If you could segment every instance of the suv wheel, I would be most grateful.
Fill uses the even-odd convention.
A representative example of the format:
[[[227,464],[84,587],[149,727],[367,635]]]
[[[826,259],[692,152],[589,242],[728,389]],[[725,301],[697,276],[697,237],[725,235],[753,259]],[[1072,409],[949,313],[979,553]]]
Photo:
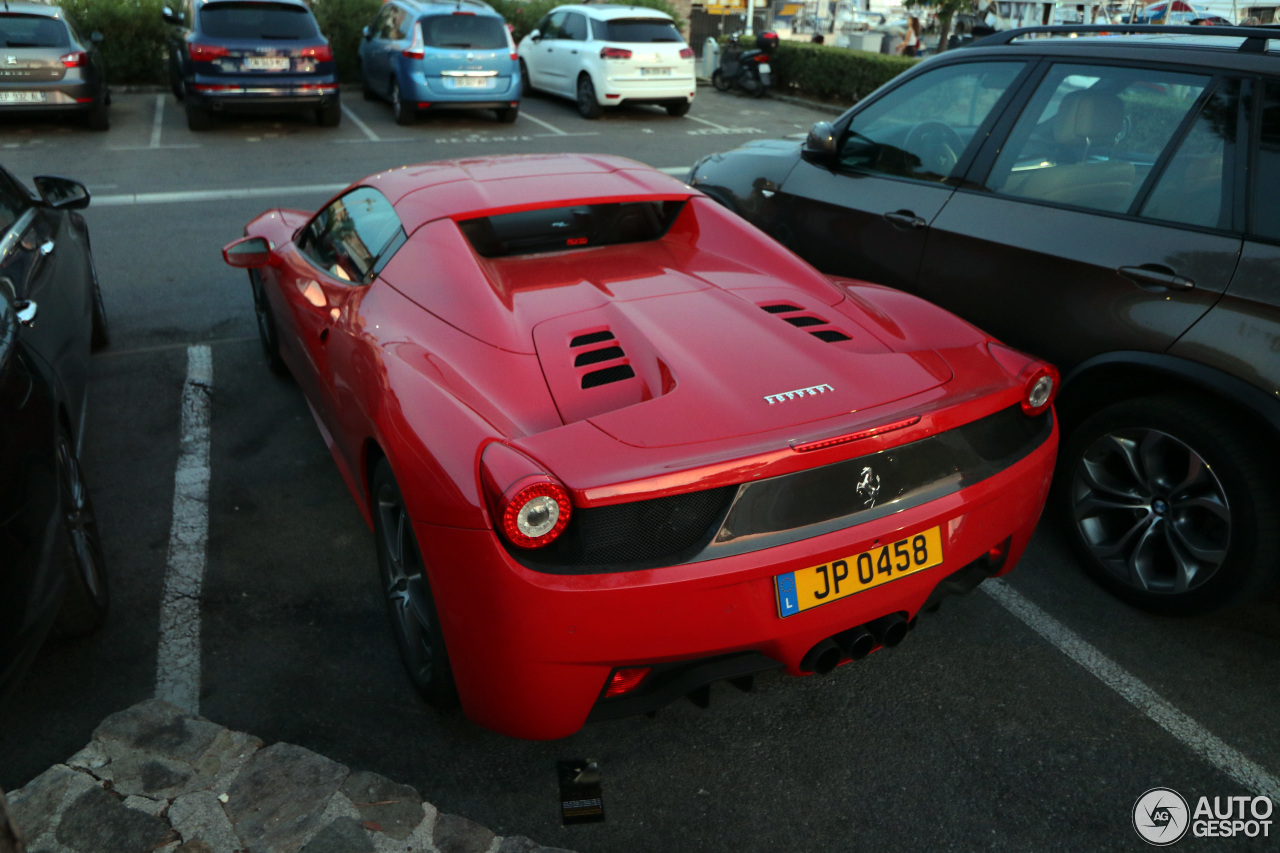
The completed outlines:
[[[496,110],[498,120],[503,123],[514,123],[518,117],[519,107],[510,107]]]
[[[602,108],[597,99],[593,83],[587,74],[583,74],[579,78],[577,86],[577,105],[580,115],[587,119],[596,119],[602,114]]]
[[[341,105],[339,99],[335,96],[331,102],[317,109],[316,111],[318,123],[323,127],[336,127],[340,125],[342,116],[341,109]]]
[[[1088,573],[1123,600],[1151,612],[1176,615],[1202,614],[1259,596],[1280,576],[1280,515],[1277,497],[1268,484],[1276,469],[1275,455],[1228,416],[1181,397],[1152,397],[1121,402],[1096,412],[1071,433],[1060,460],[1060,496],[1073,542],[1083,556]]]
[[[196,132],[203,131],[210,129],[212,125],[212,116],[208,110],[192,103],[189,97],[185,99],[185,106],[188,128],[192,131]]]
[[[417,113],[413,107],[403,102],[399,85],[397,80],[392,79],[390,90],[390,98],[394,119],[398,125],[406,126],[413,124]]]

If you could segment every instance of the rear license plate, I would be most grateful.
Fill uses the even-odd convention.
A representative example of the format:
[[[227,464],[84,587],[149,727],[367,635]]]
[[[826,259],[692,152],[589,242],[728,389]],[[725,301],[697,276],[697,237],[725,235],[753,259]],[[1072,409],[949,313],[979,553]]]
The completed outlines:
[[[897,579],[938,565],[943,562],[940,528],[936,526],[895,542],[829,563],[775,576],[775,586],[780,617],[786,617],[870,589]]]
[[[287,57],[247,57],[245,60],[245,67],[248,70],[263,71],[287,71],[290,67],[290,59]]]
[[[46,100],[46,93],[42,92],[0,92],[0,103],[44,103]]]
[[[670,76],[672,72],[672,69],[668,67],[656,67],[652,68],[641,68],[640,71],[641,76]]]
[[[476,77],[456,77],[452,79],[454,88],[487,88],[490,84],[490,78]]]
[[[761,74],[766,74],[771,73],[771,66],[767,63],[759,63],[758,69]]]

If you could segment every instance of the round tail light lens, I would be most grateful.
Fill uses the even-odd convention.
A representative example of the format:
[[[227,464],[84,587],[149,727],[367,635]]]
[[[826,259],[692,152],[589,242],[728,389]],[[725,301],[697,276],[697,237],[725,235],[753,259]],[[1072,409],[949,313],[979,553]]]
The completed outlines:
[[[571,504],[566,488],[548,479],[542,479],[536,482],[524,484],[519,483],[502,498],[500,509],[500,521],[503,534],[511,543],[519,547],[532,549],[546,546],[558,538],[568,523],[571,515]]]
[[[1060,384],[1060,378],[1057,370],[1050,365],[1039,365],[1026,376],[1024,387],[1024,396],[1020,406],[1027,416],[1036,416],[1047,410],[1055,398]]]

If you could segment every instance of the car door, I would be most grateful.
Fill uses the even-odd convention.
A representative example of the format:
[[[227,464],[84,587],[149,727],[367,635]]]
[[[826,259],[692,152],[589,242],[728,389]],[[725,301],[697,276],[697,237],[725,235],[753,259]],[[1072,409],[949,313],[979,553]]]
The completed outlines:
[[[824,272],[908,288],[914,285],[928,227],[949,199],[989,126],[1009,98],[1016,82],[1028,67],[1025,61],[954,62],[911,77],[838,124],[837,157],[831,161],[801,160],[775,192],[781,225],[775,236]]]
[[[1118,350],[1164,352],[1220,298],[1237,266],[1242,240],[1235,224],[1240,81],[1175,68],[1057,62],[1049,64],[1022,109],[1002,122],[986,152],[992,165],[976,164],[974,172],[986,174],[978,187],[959,190],[932,224],[916,291],[1005,340],[1069,367],[1096,354]]]
[[[532,41],[524,57],[530,77],[530,85],[543,91],[552,92],[559,92],[555,85],[555,77],[551,66],[558,34],[568,13],[562,10],[554,11],[542,20],[537,28],[538,40]]]

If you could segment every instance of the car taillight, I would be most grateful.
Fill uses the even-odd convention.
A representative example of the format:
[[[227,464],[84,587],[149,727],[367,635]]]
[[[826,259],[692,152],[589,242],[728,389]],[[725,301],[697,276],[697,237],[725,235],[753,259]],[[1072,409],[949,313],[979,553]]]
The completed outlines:
[[[548,473],[543,472],[533,460],[509,446],[495,443],[488,446],[482,456],[481,469],[482,484],[493,515],[495,526],[506,540],[517,547],[531,549],[544,547],[559,537],[569,522],[572,512],[570,497],[567,489]]]
[[[326,62],[333,61],[333,55],[331,46],[326,44],[321,46],[304,48],[301,52],[302,57],[311,58],[319,62]]]
[[[195,43],[188,43],[188,49],[189,55],[192,61],[201,62],[209,62],[229,55],[229,51],[226,47],[218,45],[207,45]]]
[[[750,58],[751,60],[757,63],[767,63],[770,61],[770,57],[766,53],[762,53]]]
[[[1060,384],[1060,376],[1056,368],[1050,365],[1041,364],[1029,366],[1022,374],[1024,392],[1021,406],[1024,413],[1029,416],[1039,415],[1050,407],[1057,394]]]
[[[686,47],[681,49],[679,55],[681,59],[693,59],[695,55],[693,49],[688,47]]]
[[[414,37],[409,47],[402,51],[402,55],[407,58],[414,59],[423,59],[425,56],[425,42],[420,21],[414,28]]]
[[[632,56],[632,51],[628,49],[617,48],[613,47],[603,47],[600,52],[600,58],[605,59],[630,59]]]
[[[68,68],[83,67],[88,65],[88,56],[86,52],[82,51],[75,51],[61,56],[60,61]]]
[[[631,692],[638,688],[651,671],[653,667],[622,667],[614,670],[609,679],[604,698],[610,698]]]

